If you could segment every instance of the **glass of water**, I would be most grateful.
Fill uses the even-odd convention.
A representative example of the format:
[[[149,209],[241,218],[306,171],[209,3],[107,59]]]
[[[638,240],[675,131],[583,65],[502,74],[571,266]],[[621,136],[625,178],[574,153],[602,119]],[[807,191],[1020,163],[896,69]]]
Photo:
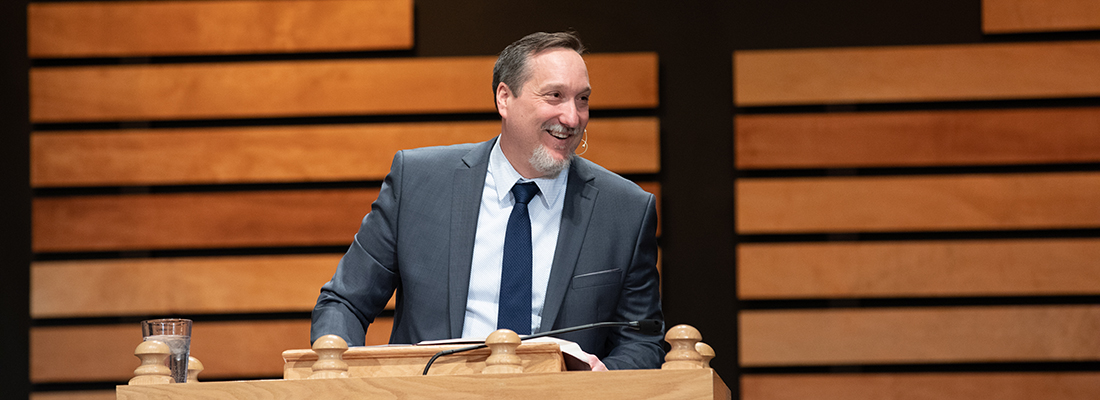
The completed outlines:
[[[166,362],[174,381],[178,383],[185,383],[187,379],[187,372],[192,321],[188,319],[181,319],[172,318],[168,319],[160,319],[141,321],[143,341],[154,340],[167,344],[171,352]]]

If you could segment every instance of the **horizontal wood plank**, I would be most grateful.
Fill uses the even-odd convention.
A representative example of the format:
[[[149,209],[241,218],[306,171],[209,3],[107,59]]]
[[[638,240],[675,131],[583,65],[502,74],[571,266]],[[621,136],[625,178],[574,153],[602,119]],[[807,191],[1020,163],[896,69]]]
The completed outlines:
[[[1045,239],[1039,240],[793,243],[746,243],[738,246],[738,296],[743,299],[900,297],[1080,295],[1100,295],[1100,269],[1096,266],[1100,257],[1100,239]]]
[[[1040,398],[1048,400],[1089,400],[1100,397],[1100,374],[1088,372],[1056,372],[1052,373],[977,373],[955,374],[885,374],[785,375],[748,375],[741,378],[741,400],[790,400],[811,398],[821,400],[874,400],[900,398],[911,400],[984,400],[992,398],[1004,400],[1028,400]],[[31,395],[31,400],[107,400],[116,399],[114,390],[99,391],[55,392],[39,392]]]
[[[137,345],[141,343],[141,329],[138,323],[122,325],[106,325],[35,327],[31,329],[30,374],[32,383],[113,381],[124,382],[133,376],[133,371],[140,363],[133,353]],[[191,354],[202,362],[205,369],[198,379],[267,378],[281,378],[283,373],[282,350],[310,348],[310,320],[195,322],[192,329]],[[392,318],[378,318],[368,331],[367,345],[387,344],[392,324]]]
[[[1030,306],[855,309],[742,311],[739,316],[740,362],[742,366],[833,365],[987,362],[1100,361],[1100,305],[1074,305],[1070,306]]]
[[[305,61],[32,68],[30,75],[30,105],[32,122],[129,121],[353,115],[494,112],[491,86],[491,73],[496,57],[455,57],[451,58],[411,58]],[[653,108],[658,104],[657,81],[657,55],[653,53],[618,53],[586,55],[593,93],[591,107],[595,109]]]
[[[402,149],[488,140],[500,132],[500,121],[466,122],[227,128],[100,131],[38,132],[31,136],[31,180],[34,187],[108,186],[366,180],[381,180],[388,172],[394,153]],[[588,125],[589,150],[582,156],[620,174],[659,173],[659,120],[651,117],[594,119]]]
[[[287,1],[231,0],[227,1],[130,1],[31,3],[28,7],[28,52],[31,57],[116,57],[260,53],[350,51],[411,49],[413,45],[413,2],[409,0],[330,0],[322,1],[300,0]]]
[[[345,246],[351,243],[363,217],[378,194],[378,188],[366,189],[341,189],[116,195],[103,195],[35,198],[32,204],[32,249],[37,252],[107,251],[292,246]],[[660,186],[654,182],[643,182],[641,186],[660,198]]]
[[[917,400],[1029,400],[1034,399],[1057,400],[1082,400],[1100,398],[1100,372],[1012,372],[1000,373],[840,374],[775,375],[744,375],[741,379],[741,400],[784,400],[805,399],[828,400],[871,400],[894,399]]]
[[[279,246],[346,245],[350,243],[362,219],[377,196],[378,189],[335,189],[327,190],[232,192],[107,196],[49,197],[33,199],[32,224],[32,242],[34,251],[100,251],[150,249]]]
[[[929,111],[853,113],[779,114],[743,114],[735,117],[736,166],[745,169],[792,168],[825,168],[1069,163],[1100,162],[1100,107],[1066,108]]]
[[[984,33],[991,34],[1090,30],[1100,30],[1100,3],[1093,0],[982,0],[982,29]]]
[[[1050,173],[939,176],[740,179],[736,184],[737,230],[741,233],[845,232],[892,231],[969,230],[1088,228],[1100,226],[1100,208],[1094,205],[1100,197],[1100,173]]]
[[[214,257],[204,258],[165,258],[34,262],[31,268],[31,318],[61,318],[188,314],[222,314],[270,312],[309,312],[315,304],[321,286],[332,277],[341,256],[337,254],[316,255]]]
[[[111,389],[109,390],[72,390],[50,391],[44,391],[32,392],[29,398],[31,400],[117,400],[115,390]]]
[[[779,105],[946,101],[1088,97],[1100,95],[1100,52],[1100,40],[1099,41],[1014,43],[854,48],[738,51],[734,55],[734,77],[735,105],[740,106],[772,106]]]
[[[535,372],[531,373],[422,376],[386,376],[369,378],[357,377],[335,380],[270,380],[239,382],[211,382],[194,385],[129,385],[117,387],[118,398],[128,400],[190,399],[344,399],[508,399],[572,400],[582,398],[617,400],[644,398],[654,400],[712,400],[731,399],[731,391],[713,369],[693,369],[689,370],[630,370],[593,373]]]

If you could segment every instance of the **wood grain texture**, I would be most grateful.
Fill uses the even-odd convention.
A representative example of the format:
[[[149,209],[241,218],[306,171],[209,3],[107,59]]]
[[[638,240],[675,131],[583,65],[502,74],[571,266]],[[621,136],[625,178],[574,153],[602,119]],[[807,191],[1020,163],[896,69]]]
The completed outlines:
[[[1100,361],[1100,305],[1073,305],[1069,306],[1025,306],[851,309],[742,311],[739,316],[740,362],[743,366],[882,364],[992,362]]]
[[[420,376],[428,363],[440,351],[467,347],[471,344],[451,344],[447,345],[415,346],[351,347],[341,355],[341,359],[348,364],[348,374],[351,378],[366,377]],[[566,367],[561,348],[558,343],[528,341],[518,345],[514,352],[521,359],[522,373],[553,372],[564,372]],[[445,356],[434,361],[429,371],[429,375],[482,374],[486,368],[486,362],[492,351],[488,348],[482,348]],[[319,356],[311,349],[292,349],[283,352],[281,357],[285,360],[283,379],[309,379],[313,372],[312,368]]]
[[[735,117],[736,166],[745,169],[793,168],[825,168],[1069,163],[1100,162],[1100,107],[1068,108],[882,112],[853,113],[777,114],[743,114]]]
[[[30,400],[116,400],[116,395],[115,390],[66,390],[62,391],[47,391],[32,392],[30,396]]]
[[[115,195],[101,195],[62,197],[39,197],[32,201],[32,248],[37,252],[86,251],[117,251],[134,250],[297,246],[345,246],[351,243],[363,217],[370,211],[370,205],[377,198],[378,188],[366,189],[340,189]],[[660,199],[660,186],[654,182],[642,182],[641,186]]]
[[[1094,206],[1100,197],[1100,173],[1051,173],[941,176],[811,178],[784,179],[780,178],[742,179],[736,183],[737,230],[741,233],[839,232],[1079,228],[1100,226],[1100,208]]]
[[[34,251],[89,251],[106,250],[278,246],[343,245],[351,242],[360,222],[377,196],[378,189],[332,189],[328,190],[304,190],[237,192],[65,197],[42,197],[34,199],[32,215],[32,244]]]
[[[30,73],[31,122],[51,122],[243,118],[396,114],[494,112],[490,76],[496,57],[454,57],[450,58],[410,58],[304,61],[33,68]],[[653,53],[617,53],[586,55],[593,93],[590,106],[595,109],[653,108],[658,104],[657,81],[657,55]]]
[[[310,255],[166,258],[34,262],[31,267],[31,318],[66,318],[159,315],[226,314],[293,312],[309,312],[315,304],[321,286],[331,278],[340,259],[340,254]],[[171,282],[173,290],[165,290],[166,282]]]
[[[489,140],[500,132],[500,121],[464,122],[227,128],[44,132],[33,133],[31,139],[31,180],[34,187],[105,186],[368,180],[381,180],[388,172],[395,152],[403,149]],[[593,119],[588,126],[589,149],[583,156],[619,174],[656,173],[660,170],[659,121],[651,117]]]
[[[1100,239],[1046,239],[1034,240],[794,243],[746,243],[738,246],[738,296],[743,299],[906,297],[1081,295],[1100,295],[1100,269],[1096,266],[1100,257]]]
[[[130,400],[178,398],[229,399],[304,399],[324,398],[447,399],[566,399],[591,398],[612,400],[625,399],[729,400],[732,396],[727,386],[711,368],[690,370],[634,370],[595,372],[572,372],[395,377],[363,378],[348,378],[332,380],[280,380],[200,383],[193,385],[125,385],[117,387],[118,399]]]
[[[1093,0],[982,0],[982,32],[989,34],[1096,30],[1100,29],[1100,3]]]
[[[736,106],[769,106],[780,105],[944,101],[1089,97],[1100,95],[1100,52],[1100,40],[1099,41],[1013,43],[887,47],[741,51],[734,53],[734,91]]]
[[[353,0],[290,1],[230,0],[226,1],[156,1],[33,3],[28,6],[28,50],[30,57],[116,57],[217,54],[351,51],[408,49],[413,48],[413,2],[409,0]]]
[[[139,360],[133,355],[134,349],[142,341],[139,323],[122,325],[106,325],[35,327],[31,329],[30,374],[33,383],[110,381],[123,382],[132,377]],[[206,367],[199,379],[221,379],[266,377],[277,378],[282,377],[283,365],[281,354],[283,350],[309,347],[310,320],[298,320],[207,322],[195,322],[192,331],[191,355],[199,359]],[[392,319],[379,317],[369,330],[366,339],[368,345],[384,344],[388,342]]]
[[[741,379],[741,400],[788,400],[805,399],[828,400],[869,400],[892,399],[919,400],[985,400],[989,399],[1010,400],[1044,399],[1049,400],[1083,400],[1100,398],[1100,372],[1026,372],[1022,373],[953,373],[887,374],[818,374],[796,375],[744,375]]]

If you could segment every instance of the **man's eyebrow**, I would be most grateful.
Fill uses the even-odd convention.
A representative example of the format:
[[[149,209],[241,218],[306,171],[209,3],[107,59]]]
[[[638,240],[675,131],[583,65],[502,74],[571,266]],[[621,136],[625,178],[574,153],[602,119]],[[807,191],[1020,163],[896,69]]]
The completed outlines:
[[[549,83],[539,88],[539,89],[543,91],[560,90],[567,86],[561,83]]]
[[[544,92],[565,89],[568,85],[561,83],[550,83],[537,89],[540,92]],[[579,91],[579,93],[590,93],[592,90],[590,86],[586,86],[585,88]]]

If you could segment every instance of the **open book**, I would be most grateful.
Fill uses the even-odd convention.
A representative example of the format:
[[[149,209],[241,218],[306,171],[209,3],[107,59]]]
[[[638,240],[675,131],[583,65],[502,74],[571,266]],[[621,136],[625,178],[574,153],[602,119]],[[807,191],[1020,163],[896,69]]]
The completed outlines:
[[[568,371],[591,371],[592,367],[588,362],[589,354],[583,351],[577,343],[552,337],[541,337],[525,340],[525,342],[544,342],[557,343],[562,351],[565,364]],[[468,345],[481,344],[485,343],[485,338],[460,338],[458,339],[452,339],[423,341],[415,344],[419,346],[424,345],[470,344]]]

